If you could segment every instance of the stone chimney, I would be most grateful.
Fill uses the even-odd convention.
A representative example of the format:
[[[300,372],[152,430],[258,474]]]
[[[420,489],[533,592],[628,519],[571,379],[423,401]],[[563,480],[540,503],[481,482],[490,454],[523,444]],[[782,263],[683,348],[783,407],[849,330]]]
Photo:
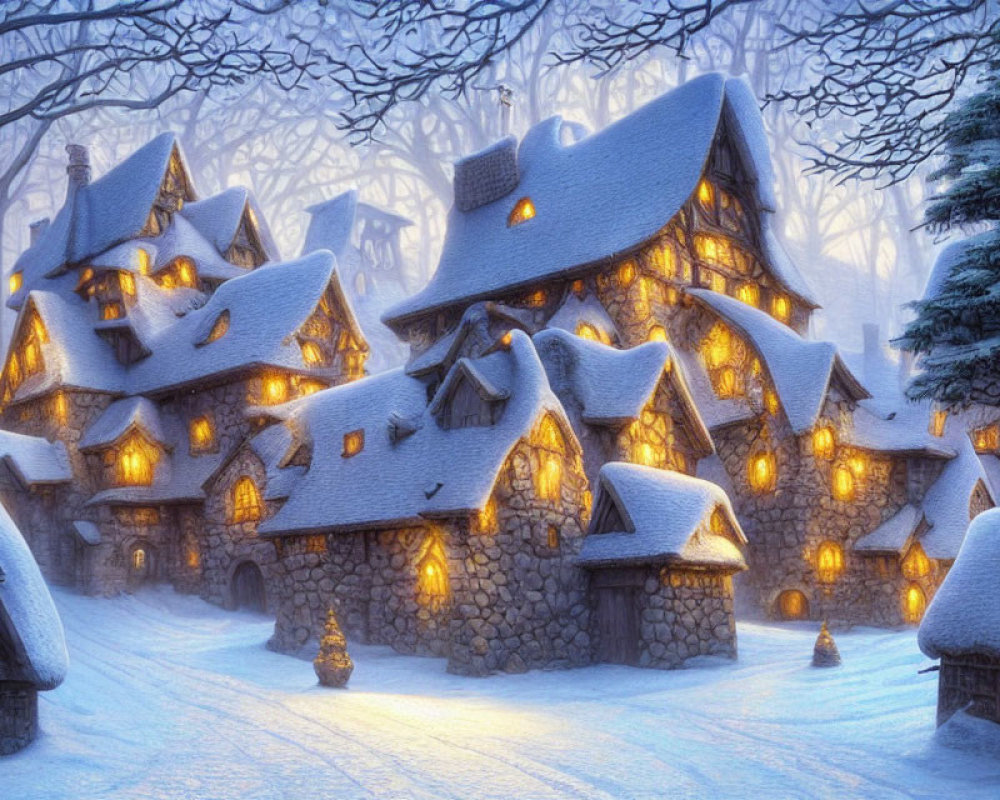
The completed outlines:
[[[482,150],[455,163],[454,186],[455,207],[460,211],[466,212],[493,202],[505,196],[514,190],[520,181],[517,160],[517,142],[515,137],[509,136]]]
[[[79,188],[88,184],[91,176],[88,150],[85,146],[76,144],[67,144],[66,149],[68,156],[67,174],[68,178],[68,196],[74,195]]]
[[[36,220],[29,224],[29,228],[30,246],[34,246],[48,228],[50,223],[50,219],[47,217]]]

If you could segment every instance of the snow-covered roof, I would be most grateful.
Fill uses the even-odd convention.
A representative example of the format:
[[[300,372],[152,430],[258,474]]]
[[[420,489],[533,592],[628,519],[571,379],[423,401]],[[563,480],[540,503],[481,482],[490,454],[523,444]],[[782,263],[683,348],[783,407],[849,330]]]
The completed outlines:
[[[620,337],[616,326],[604,307],[597,298],[589,294],[583,299],[579,298],[575,293],[571,293],[556,312],[547,322],[547,327],[561,329],[571,333],[576,333],[579,325],[582,323],[590,326],[605,336],[609,342],[619,341]]]
[[[911,538],[915,534],[923,519],[923,514],[920,508],[912,504],[907,504],[894,515],[880,525],[873,531],[857,540],[853,546],[854,551],[877,553],[893,553],[902,554]]]
[[[519,183],[509,195],[463,213],[454,206],[449,215],[446,237],[438,269],[424,290],[389,310],[385,318],[391,326],[413,316],[458,303],[495,296],[499,292],[524,287],[617,257],[651,239],[670,221],[695,190],[722,119],[727,120],[766,214],[775,209],[772,168],[759,110],[747,81],[711,74],[694,79],[592,135],[569,145],[561,137],[562,120],[556,116],[533,127],[524,137],[517,152]],[[777,251],[776,277],[785,282],[789,291],[812,303],[804,284],[791,262]],[[508,229],[508,215],[520,198],[530,198],[537,212],[535,217]],[[773,239],[765,236],[770,251]]]
[[[83,520],[75,520],[72,524],[74,530],[78,536],[85,544],[93,546],[99,545],[102,540],[101,534],[97,525],[91,521]]]
[[[68,667],[68,656],[61,621],[42,575],[22,535],[5,509],[0,504],[0,570],[4,579],[0,582],[0,639],[5,639],[2,649],[13,654],[13,661],[5,666],[5,662],[0,659],[0,681],[26,682],[40,689],[51,689],[59,685],[64,678]]]
[[[951,242],[944,247],[939,253],[928,277],[921,300],[926,302],[935,299],[938,295],[949,277],[954,266],[963,259],[970,248],[979,244],[985,244],[996,235],[992,232],[985,232],[970,237]]]
[[[310,220],[306,235],[302,253],[305,254],[321,249],[331,250],[339,259],[343,256],[351,242],[358,205],[357,189],[351,189],[323,202],[307,207],[306,211],[310,214]]]
[[[739,300],[705,289],[688,289],[687,292],[715,312],[747,339],[760,357],[772,379],[783,408],[793,430],[799,434],[812,428],[820,413],[833,375],[837,373],[856,400],[869,396],[840,359],[835,345],[829,342],[807,340],[767,314]]]
[[[665,375],[679,397],[691,434],[708,454],[714,450],[709,433],[701,419],[670,345],[665,342],[648,342],[627,350],[622,350],[576,336],[560,329],[546,329],[534,335],[534,342],[554,390],[558,396],[571,395],[580,406],[582,420],[589,424],[618,424],[637,419]]]
[[[946,560],[954,559],[958,553],[968,524],[970,498],[980,480],[995,504],[996,499],[990,488],[987,476],[972,444],[963,433],[949,440],[949,444],[956,447],[959,454],[947,463],[936,481],[929,487],[921,505],[929,529],[919,538],[924,550],[930,558]]]
[[[153,204],[174,152],[181,158],[174,134],[165,133],[158,136],[99,178],[81,187],[68,197],[67,201],[37,242],[20,256],[15,263],[13,270],[23,272],[23,286],[7,302],[13,307],[19,307],[28,291],[36,287],[40,279],[52,274],[68,263],[74,263],[101,253],[126,240],[138,236],[146,225]]]
[[[513,331],[509,348],[467,362],[497,390],[509,394],[502,414],[494,425],[443,429],[429,409],[425,384],[398,369],[311,395],[283,407],[287,425],[293,425],[310,437],[313,445],[312,465],[290,490],[288,500],[273,517],[260,525],[261,534],[381,527],[480,510],[486,505],[498,474],[510,451],[546,411],[560,419],[565,437],[572,447],[579,447],[558,400],[550,389],[541,363],[526,333]],[[354,456],[342,457],[344,434],[359,430],[364,432],[364,448]],[[407,420],[416,431],[393,442],[387,432],[392,417]]]
[[[267,260],[277,260],[278,252],[251,190],[243,187],[231,187],[217,194],[199,201],[188,203],[181,209],[180,215],[192,224],[219,253],[225,253],[234,240],[245,213],[250,210],[249,216],[261,241]]]
[[[871,450],[900,455],[921,455],[932,458],[952,458],[957,454],[957,450],[929,432],[929,409],[927,404],[902,404],[897,411],[884,418],[862,406],[858,407],[852,417],[852,424],[841,431],[840,438],[844,443]]]
[[[70,481],[72,476],[68,454],[64,444],[57,441],[51,442],[41,437],[35,437],[4,430],[0,430],[0,459],[4,460],[22,482],[27,486],[43,484],[62,483]]]
[[[1000,509],[991,509],[977,516],[969,526],[957,558],[931,602],[919,629],[918,642],[922,651],[931,658],[969,653],[1000,657],[1000,582],[996,579],[1000,571]]]
[[[607,493],[615,504],[627,530],[602,533],[590,532],[585,539],[578,560],[580,564],[591,567],[608,564],[662,562],[712,566],[733,570],[745,569],[746,564],[739,547],[747,542],[725,493],[715,484],[675,472],[638,465],[613,462],[601,467],[596,507],[602,502],[602,493]],[[711,532],[709,522],[712,512],[721,511],[737,541],[723,534]]]
[[[79,442],[79,450],[84,450],[106,446],[115,442],[130,430],[137,429],[152,441],[167,448],[167,441],[161,426],[159,413],[155,405],[147,398],[139,396],[127,398],[113,402],[88,428]]]

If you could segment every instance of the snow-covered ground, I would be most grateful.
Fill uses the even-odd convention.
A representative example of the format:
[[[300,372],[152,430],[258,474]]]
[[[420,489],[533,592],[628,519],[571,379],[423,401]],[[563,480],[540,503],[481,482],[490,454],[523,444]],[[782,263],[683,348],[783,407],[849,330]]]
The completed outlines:
[[[471,680],[449,676],[442,661],[399,656],[382,647],[351,646],[356,668],[348,690],[319,689],[309,662],[270,653],[263,646],[272,628],[266,618],[218,610],[198,600],[158,589],[114,600],[83,598],[56,590],[71,653],[71,670],[64,686],[41,697],[42,736],[30,749],[0,762],[0,799],[9,800],[124,798],[256,799],[261,798],[647,798],[672,797],[807,798],[1000,797],[1000,761],[947,748],[933,739],[936,676],[916,672],[929,663],[917,650],[914,633],[865,630],[836,636],[845,663],[840,669],[818,670],[808,666],[816,627],[740,623],[740,661],[668,673],[612,666]]]

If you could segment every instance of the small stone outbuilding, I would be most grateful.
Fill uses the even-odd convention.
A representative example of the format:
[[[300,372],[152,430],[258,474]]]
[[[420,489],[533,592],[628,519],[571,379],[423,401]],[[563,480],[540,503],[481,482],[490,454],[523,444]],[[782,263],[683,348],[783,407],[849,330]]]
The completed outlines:
[[[1000,584],[997,579],[1000,569],[1000,509],[991,509],[977,516],[970,525],[957,559],[934,598],[919,629],[919,647],[929,657],[940,660],[937,724],[941,725],[959,710],[1000,724]]]
[[[674,472],[626,463],[608,463],[601,469],[593,514],[578,562],[590,572],[591,628],[597,661],[673,669],[694,656],[715,655],[736,658],[737,648],[731,575],[747,568],[741,549],[747,542],[725,493],[715,484]]]
[[[68,659],[62,626],[58,614],[40,571],[23,537],[6,511],[0,506],[0,756],[16,752],[31,743],[37,734],[38,726],[37,691],[53,689],[62,682],[68,667]]]

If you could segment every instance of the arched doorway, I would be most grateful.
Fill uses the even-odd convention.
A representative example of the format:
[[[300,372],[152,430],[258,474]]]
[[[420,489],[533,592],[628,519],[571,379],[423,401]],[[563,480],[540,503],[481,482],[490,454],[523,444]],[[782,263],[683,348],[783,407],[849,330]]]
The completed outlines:
[[[926,596],[920,586],[915,583],[911,583],[903,589],[901,600],[903,619],[906,624],[917,624],[921,621],[927,606]]]
[[[809,606],[808,601],[804,594],[798,590],[785,590],[777,597],[776,609],[778,617],[783,620],[801,620],[809,618]]]
[[[146,542],[140,542],[130,546],[127,565],[129,585],[138,586],[155,576],[155,552]]]
[[[230,588],[233,607],[237,609],[246,609],[259,612],[266,612],[266,597],[263,577],[260,569],[253,561],[244,561],[238,565],[233,574]]]

